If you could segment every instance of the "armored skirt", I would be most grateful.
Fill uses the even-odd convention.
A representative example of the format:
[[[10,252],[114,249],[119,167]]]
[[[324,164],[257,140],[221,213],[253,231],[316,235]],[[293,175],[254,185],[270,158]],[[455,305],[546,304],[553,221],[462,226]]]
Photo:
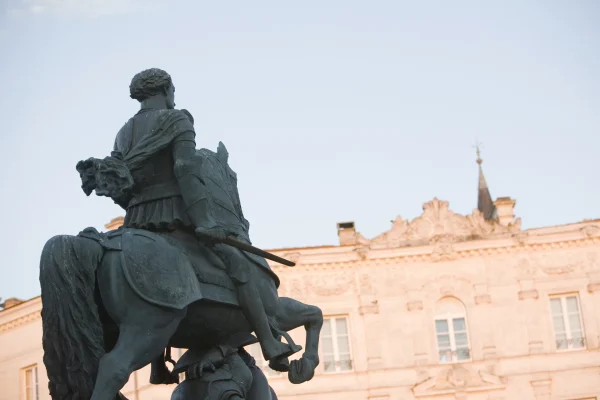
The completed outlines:
[[[193,226],[187,214],[184,202],[181,196],[172,197],[159,199],[138,204],[127,209],[124,224],[127,227],[157,231],[173,231],[177,229],[189,230],[193,230]]]

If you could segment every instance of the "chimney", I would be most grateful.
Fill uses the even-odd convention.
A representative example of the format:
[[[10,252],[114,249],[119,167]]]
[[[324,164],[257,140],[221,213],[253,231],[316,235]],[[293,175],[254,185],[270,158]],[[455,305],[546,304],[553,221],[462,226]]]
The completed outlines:
[[[340,246],[352,245],[356,245],[356,233],[355,226],[354,222],[342,222],[337,224],[338,235],[340,240]]]
[[[124,223],[124,217],[120,216],[113,219],[107,224],[105,226],[106,229],[111,230],[115,230],[121,227]]]
[[[23,303],[23,301],[17,298],[8,298],[10,299],[6,299],[4,303],[3,302],[4,309],[7,309]]]
[[[514,208],[517,200],[514,200],[509,197],[500,197],[493,203],[496,209],[498,221],[500,225],[507,226],[514,222],[515,217],[514,212]]]

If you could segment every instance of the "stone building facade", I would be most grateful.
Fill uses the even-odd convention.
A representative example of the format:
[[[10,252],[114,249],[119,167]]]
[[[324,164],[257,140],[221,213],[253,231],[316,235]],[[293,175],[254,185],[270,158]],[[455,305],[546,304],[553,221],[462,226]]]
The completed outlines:
[[[515,200],[500,198],[492,202],[481,171],[478,207],[469,215],[458,215],[450,210],[448,202],[435,199],[424,204],[422,215],[411,221],[398,217],[387,232],[371,239],[363,237],[352,222],[338,224],[339,245],[308,248],[280,249],[272,252],[297,262],[296,268],[274,267],[282,282],[280,294],[321,306],[326,318],[320,345],[321,364],[314,380],[302,385],[291,385],[284,374],[266,372],[280,399],[401,400],[600,400],[600,220],[591,220],[560,226],[523,230],[514,215]],[[40,298],[23,302],[7,301],[0,317],[0,400],[47,400],[46,377],[42,361]],[[173,387],[148,385],[149,371],[147,366],[133,374],[123,392],[132,400],[168,399]],[[303,332],[294,331],[293,338],[303,343]],[[117,227],[122,220],[116,219],[109,228]]]

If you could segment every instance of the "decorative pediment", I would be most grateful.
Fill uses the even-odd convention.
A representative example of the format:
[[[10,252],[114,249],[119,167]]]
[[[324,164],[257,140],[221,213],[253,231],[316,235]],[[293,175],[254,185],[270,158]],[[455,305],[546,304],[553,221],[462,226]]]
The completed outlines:
[[[494,237],[511,236],[521,231],[521,220],[519,219],[507,226],[501,225],[495,221],[486,221],[480,211],[476,209],[469,215],[465,216],[454,213],[449,208],[449,202],[435,198],[423,205],[423,214],[410,222],[399,216],[393,221],[391,230],[380,235],[369,241],[370,248],[420,245],[434,243],[449,243],[468,240]]]
[[[447,394],[496,390],[503,389],[505,385],[502,378],[482,370],[478,371],[458,365],[456,365],[440,370],[435,376],[427,379],[413,387],[412,391],[418,399]]]

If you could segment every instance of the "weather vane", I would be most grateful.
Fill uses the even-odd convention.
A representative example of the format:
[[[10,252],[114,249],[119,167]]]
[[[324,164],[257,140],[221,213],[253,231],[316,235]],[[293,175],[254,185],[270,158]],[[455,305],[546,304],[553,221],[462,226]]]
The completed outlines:
[[[476,162],[480,165],[482,164],[482,160],[480,156],[481,149],[483,146],[483,144],[477,140],[475,141],[475,145],[473,146],[476,150],[477,158]]]

